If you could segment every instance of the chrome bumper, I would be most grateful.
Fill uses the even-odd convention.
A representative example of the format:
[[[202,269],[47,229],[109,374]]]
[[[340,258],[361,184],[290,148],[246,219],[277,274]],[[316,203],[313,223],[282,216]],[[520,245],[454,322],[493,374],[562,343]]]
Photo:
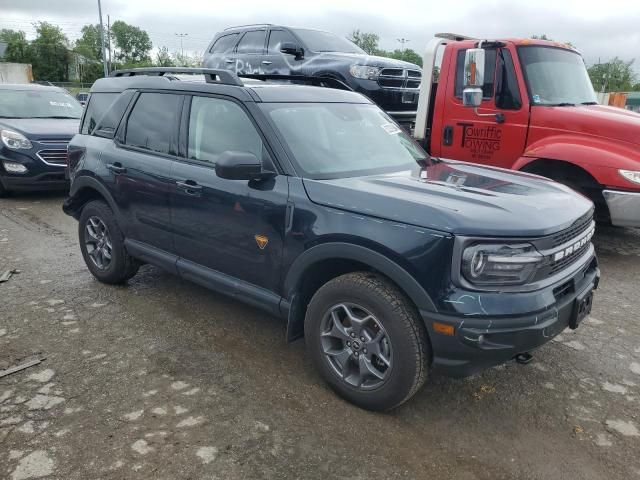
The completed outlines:
[[[603,195],[608,206],[612,224],[621,227],[640,227],[640,193],[629,192],[608,190],[604,190]]]

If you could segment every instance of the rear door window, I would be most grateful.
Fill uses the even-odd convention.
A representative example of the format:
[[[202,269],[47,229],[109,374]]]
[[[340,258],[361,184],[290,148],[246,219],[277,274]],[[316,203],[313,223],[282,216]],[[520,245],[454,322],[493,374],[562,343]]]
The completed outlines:
[[[288,31],[280,30],[271,30],[269,39],[268,48],[268,54],[280,53],[280,45],[283,43],[292,43],[296,44],[298,43],[292,35]]]
[[[256,31],[247,31],[240,41],[237,47],[237,53],[242,54],[262,54],[264,50],[264,47],[266,35],[266,30],[260,30]]]
[[[119,93],[92,93],[87,104],[80,131],[81,134],[92,134],[96,127],[99,121],[109,108],[114,101],[118,98]]]
[[[140,95],[135,104],[127,121],[125,137],[125,144],[131,146],[163,154],[175,155],[175,149],[178,125],[178,115],[181,110],[182,96],[174,94],[154,93],[145,92]]]
[[[237,38],[239,34],[237,33],[231,33],[233,34],[224,35],[218,38],[213,45],[210,50],[211,53],[224,53],[232,49],[236,42]]]

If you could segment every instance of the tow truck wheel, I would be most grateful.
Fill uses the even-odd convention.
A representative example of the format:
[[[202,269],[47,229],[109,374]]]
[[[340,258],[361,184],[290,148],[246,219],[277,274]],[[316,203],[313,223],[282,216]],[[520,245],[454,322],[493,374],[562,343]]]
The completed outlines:
[[[332,389],[349,401],[365,409],[380,411],[390,410],[402,404],[414,395],[426,381],[429,368],[430,350],[425,327],[414,305],[395,285],[385,278],[369,272],[356,272],[340,276],[328,282],[317,291],[309,304],[305,320],[305,337],[308,350],[316,367]]]

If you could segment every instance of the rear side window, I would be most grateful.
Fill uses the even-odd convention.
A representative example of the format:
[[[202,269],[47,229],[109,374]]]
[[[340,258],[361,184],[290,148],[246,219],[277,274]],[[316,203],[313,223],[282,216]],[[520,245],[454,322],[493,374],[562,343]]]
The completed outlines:
[[[118,97],[120,93],[92,93],[90,96],[83,119],[82,125],[80,131],[81,134],[92,134],[96,127],[98,122],[102,117],[111,105]]]
[[[125,141],[127,145],[144,149],[159,153],[175,155],[173,140],[176,136],[176,132],[178,127],[177,118],[180,107],[182,96],[173,94],[151,93],[142,93],[136,102],[128,119],[126,130]]]
[[[193,97],[190,114],[189,125],[189,131],[188,158],[194,160],[215,164],[219,155],[226,151],[239,151],[253,153],[257,158],[261,159],[263,155],[263,143],[259,134],[244,110],[232,101],[209,97]]]
[[[489,99],[493,97],[495,72],[496,66],[496,49],[485,49],[485,74],[483,89],[483,99]],[[454,89],[456,97],[462,98],[462,94],[464,87],[464,65],[466,49],[457,51],[456,75]]]
[[[259,53],[263,53],[266,34],[266,30],[262,30],[258,31],[247,31],[240,41],[237,47],[237,53],[252,54]]]
[[[233,34],[224,35],[218,38],[213,45],[210,50],[211,53],[224,53],[232,49],[236,41],[239,34],[237,33],[231,33]]]
[[[283,43],[298,43],[295,39],[289,32],[282,30],[271,30],[269,39],[268,48],[268,52],[271,54],[280,52],[280,45]]]
[[[93,135],[108,138],[113,138],[116,130],[124,113],[128,106],[134,94],[134,91],[125,91],[114,101],[99,121],[97,128],[94,130]]]

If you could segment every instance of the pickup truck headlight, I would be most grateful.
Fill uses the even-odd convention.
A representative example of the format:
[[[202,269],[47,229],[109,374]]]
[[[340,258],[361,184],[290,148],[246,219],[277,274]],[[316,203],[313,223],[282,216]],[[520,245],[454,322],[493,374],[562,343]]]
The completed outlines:
[[[377,67],[362,65],[352,65],[349,70],[351,75],[356,78],[362,79],[375,80],[378,78],[381,68]]]
[[[619,172],[621,176],[630,181],[637,184],[640,184],[640,171],[636,171],[624,170],[620,169]]]
[[[471,283],[477,285],[522,285],[530,281],[543,257],[531,244],[476,244],[466,248],[463,253],[461,267],[463,276]]]
[[[3,143],[7,148],[14,149],[28,149],[32,148],[31,142],[23,135],[17,132],[9,130],[0,130],[0,137]]]

